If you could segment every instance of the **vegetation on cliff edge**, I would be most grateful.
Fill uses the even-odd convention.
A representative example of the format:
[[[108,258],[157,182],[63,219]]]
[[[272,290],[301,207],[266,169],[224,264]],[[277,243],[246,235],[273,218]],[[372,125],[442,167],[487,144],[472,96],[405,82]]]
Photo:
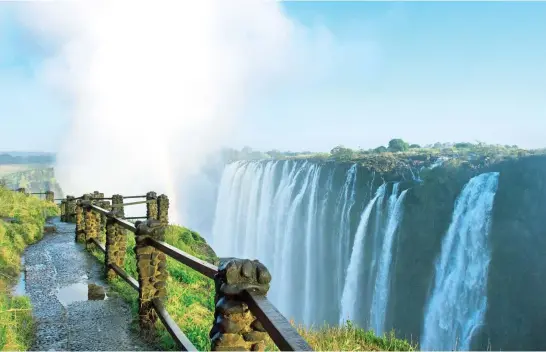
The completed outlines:
[[[321,161],[354,162],[377,172],[388,172],[396,170],[409,169],[418,170],[423,167],[429,167],[435,163],[448,161],[448,163],[465,164],[469,167],[476,169],[490,166],[504,160],[531,155],[546,154],[546,149],[534,150],[526,150],[514,145],[493,145],[480,142],[472,143],[437,143],[422,147],[416,144],[410,144],[402,139],[397,138],[390,140],[387,147],[383,146],[367,150],[361,149],[356,150],[339,145],[333,148],[328,153],[319,153],[307,151],[301,152],[283,152],[276,150],[265,152],[256,151],[249,147],[245,147],[240,151],[233,149],[223,149],[222,154],[223,159],[227,162],[239,160],[262,160],[266,159],[285,160],[289,159],[296,160],[303,159]]]
[[[32,319],[30,302],[28,297],[14,297],[11,293],[11,287],[16,281],[20,271],[20,256],[27,245],[35,242],[43,237],[43,227],[46,217],[58,214],[58,207],[32,196],[28,196],[0,187],[0,350],[25,350],[29,348],[32,342]]]

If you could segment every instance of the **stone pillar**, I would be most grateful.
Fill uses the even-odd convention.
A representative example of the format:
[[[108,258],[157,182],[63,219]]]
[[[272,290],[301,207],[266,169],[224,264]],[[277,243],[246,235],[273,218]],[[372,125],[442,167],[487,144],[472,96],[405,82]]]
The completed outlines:
[[[163,227],[168,225],[168,218],[169,200],[167,196],[163,194],[157,198],[158,218],[158,219],[161,223]]]
[[[66,200],[61,200],[60,207],[60,218],[61,222],[66,222]]]
[[[47,191],[46,194],[46,201],[53,203],[54,203],[54,192],[52,191]]]
[[[85,225],[85,217],[84,213],[85,213],[82,202],[89,202],[89,195],[84,195],[82,198],[75,201],[76,205],[75,210],[75,221],[76,225],[75,230],[75,241],[80,243],[84,243],[86,238]],[[70,209],[70,205],[68,208]]]
[[[248,290],[265,296],[270,288],[271,275],[265,266],[257,260],[252,261],[233,258],[221,259],[218,272],[214,279],[216,292],[215,299],[215,312],[213,326],[209,335],[211,339],[211,350],[216,351],[224,350],[225,351],[242,350],[263,351],[268,335],[262,325],[250,311],[246,303],[242,302],[239,297],[243,290]]]
[[[148,192],[146,195],[146,200],[150,203],[146,203],[146,216],[148,220],[153,219],[158,219],[157,193],[153,192]]]
[[[100,221],[100,215],[94,212],[89,206],[92,202],[92,198],[93,198],[91,194],[89,194],[86,199],[81,202],[84,209],[85,231],[85,243],[88,250],[94,247],[94,244],[90,243],[91,238],[98,238],[99,233]]]
[[[116,213],[120,218],[124,218],[125,217],[123,203],[124,202],[123,197],[122,195],[117,194],[112,196],[112,209],[116,211]]]
[[[109,281],[115,278],[116,274],[109,266],[109,264],[115,264],[123,269],[124,267],[126,253],[127,241],[126,231],[121,228],[113,218],[107,216],[106,229],[106,253],[105,258],[106,276]],[[115,217],[120,218],[118,211],[115,209],[110,212],[110,214]]]
[[[138,221],[135,223],[136,229],[136,243],[135,250],[137,261],[137,265],[138,279],[140,287],[139,294],[139,320],[140,326],[143,331],[153,331],[157,316],[152,305],[152,299],[157,298],[163,300],[166,296],[166,283],[168,275],[166,268],[166,255],[152,247],[147,245],[146,238],[150,237],[160,241],[164,241],[165,229],[158,220],[148,220],[145,222]]]
[[[106,238],[107,230],[106,228],[107,224],[107,216],[99,213],[100,223],[99,236],[101,244],[102,243],[104,243]],[[102,201],[98,201],[97,207],[98,206],[101,208],[109,211],[112,210],[111,206],[109,201],[104,200]]]
[[[66,217],[66,221],[70,223],[75,223],[76,221],[76,199],[72,196],[67,196],[66,199],[67,199],[67,203],[66,212],[67,212]]]

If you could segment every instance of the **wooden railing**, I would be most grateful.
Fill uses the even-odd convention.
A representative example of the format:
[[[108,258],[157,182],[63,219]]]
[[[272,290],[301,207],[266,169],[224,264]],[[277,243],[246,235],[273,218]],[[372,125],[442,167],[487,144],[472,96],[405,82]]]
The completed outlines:
[[[111,280],[117,275],[139,293],[139,323],[142,331],[153,331],[158,317],[181,350],[197,350],[170,316],[165,308],[167,276],[166,255],[215,281],[215,312],[210,333],[211,350],[264,350],[268,335],[281,351],[311,351],[312,349],[287,320],[269,301],[266,296],[271,280],[271,275],[265,266],[257,260],[246,260],[234,258],[221,259],[219,267],[199,259],[163,241],[168,222],[169,199],[164,195],[157,196],[153,191],[141,196],[124,197],[118,194],[106,199],[99,191],[76,198],[68,196],[61,203],[61,221],[76,223],[76,241],[82,242],[89,246],[95,246],[105,254],[106,277]],[[134,233],[136,242],[135,253],[137,260],[138,280],[132,277],[124,271],[125,257],[127,242],[127,231]],[[124,206],[146,204],[146,216],[142,217],[124,217]],[[105,244],[100,243],[99,236],[101,229],[106,233]],[[143,201],[123,203],[128,198],[147,198]],[[136,218],[143,218],[146,220],[133,223],[126,220]]]
[[[45,195],[45,199],[50,202],[54,202],[55,201],[54,197],[54,193],[53,191],[39,192],[27,192],[25,188],[19,188],[15,190],[13,190],[13,191],[21,193],[28,195],[36,195],[40,196],[41,195]]]

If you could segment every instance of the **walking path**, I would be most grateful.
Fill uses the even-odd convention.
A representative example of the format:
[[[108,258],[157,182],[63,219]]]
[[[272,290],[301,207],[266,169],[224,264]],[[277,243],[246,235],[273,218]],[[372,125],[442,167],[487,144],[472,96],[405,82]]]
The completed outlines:
[[[102,280],[104,267],[84,249],[83,245],[75,243],[74,238],[75,225],[62,223],[55,219],[50,222],[57,227],[56,232],[46,234],[41,241],[28,247],[24,254],[25,278],[25,294],[30,297],[33,308],[33,313],[36,323],[36,338],[33,350],[107,350],[111,351],[130,350],[152,350],[157,349],[147,343],[134,331],[130,327],[133,316],[127,303],[108,289],[108,285]],[[106,288],[106,296],[103,300],[99,294],[99,300],[88,300],[88,294],[97,299],[89,288],[97,288],[90,283]]]

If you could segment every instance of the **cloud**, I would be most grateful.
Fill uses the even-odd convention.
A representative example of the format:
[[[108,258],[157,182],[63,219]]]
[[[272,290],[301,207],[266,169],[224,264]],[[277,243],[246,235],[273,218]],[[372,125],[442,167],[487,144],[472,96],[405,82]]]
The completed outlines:
[[[305,29],[287,18],[278,2],[249,0],[221,1],[97,1],[34,2],[20,4],[21,20],[53,54],[42,64],[38,73],[41,82],[70,102],[70,124],[58,154],[57,177],[67,192],[77,195],[97,189],[105,193],[138,194],[150,190],[168,194],[179,218],[172,219],[182,221],[185,204],[177,204],[175,197],[176,191],[192,173],[198,170],[206,154],[221,145],[237,127],[238,113],[260,91],[290,75],[305,74],[303,68],[313,49],[303,45],[310,35]]]

